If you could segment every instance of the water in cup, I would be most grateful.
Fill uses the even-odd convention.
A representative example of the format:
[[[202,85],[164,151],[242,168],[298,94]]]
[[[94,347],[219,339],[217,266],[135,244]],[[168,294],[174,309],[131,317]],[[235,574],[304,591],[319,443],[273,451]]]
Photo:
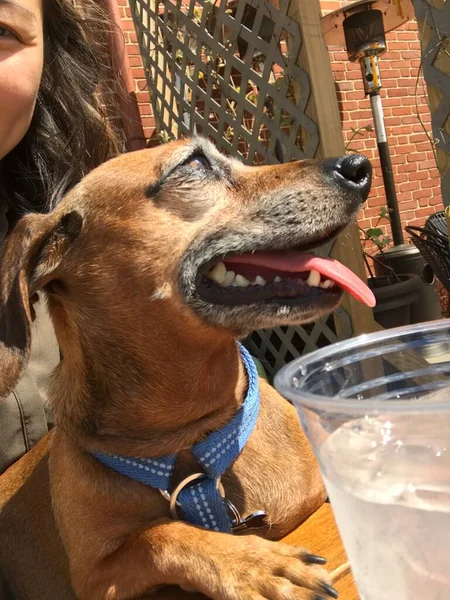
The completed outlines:
[[[450,446],[449,442],[450,416],[421,415],[420,420],[413,416],[398,414],[391,418],[379,414],[346,422],[329,436],[321,446],[319,456],[324,479],[362,600],[381,600],[393,598],[397,600],[448,600],[450,596]],[[450,389],[439,393],[442,401],[449,402]]]

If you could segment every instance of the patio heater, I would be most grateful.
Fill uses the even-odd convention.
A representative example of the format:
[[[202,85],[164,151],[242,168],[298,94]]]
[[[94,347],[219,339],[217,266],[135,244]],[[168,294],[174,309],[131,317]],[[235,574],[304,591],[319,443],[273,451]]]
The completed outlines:
[[[391,161],[384,120],[383,108],[380,93],[382,86],[379,67],[379,58],[387,49],[385,34],[401,25],[415,15],[412,0],[359,0],[325,16],[322,20],[323,28],[328,45],[337,45],[346,46],[349,60],[360,63],[365,93],[370,99],[377,140],[378,148],[394,246],[383,253],[383,259],[375,263],[376,275],[384,275],[386,265],[398,273],[411,273],[419,275],[418,299],[411,309],[412,322],[418,322],[440,318],[441,313],[438,298],[433,285],[434,275],[417,249],[408,244],[404,244],[403,234],[399,212]]]
[[[370,99],[376,134],[387,204],[390,216],[390,221],[393,241],[395,246],[403,245],[404,241],[398,206],[389,147],[386,134],[383,109],[380,93],[382,85],[379,67],[379,58],[387,49],[385,33],[395,29],[414,15],[411,0],[360,0],[327,15],[321,20],[328,45],[346,45],[349,61],[360,63],[365,92]]]

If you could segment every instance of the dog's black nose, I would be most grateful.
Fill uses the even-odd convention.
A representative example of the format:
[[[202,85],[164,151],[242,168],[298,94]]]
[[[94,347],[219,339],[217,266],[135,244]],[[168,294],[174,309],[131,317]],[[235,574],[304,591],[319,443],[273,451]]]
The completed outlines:
[[[322,164],[325,172],[332,177],[333,181],[345,189],[349,191],[353,190],[359,193],[363,201],[366,200],[370,190],[372,175],[372,167],[370,161],[364,156],[357,154],[352,154],[342,157],[324,160]]]

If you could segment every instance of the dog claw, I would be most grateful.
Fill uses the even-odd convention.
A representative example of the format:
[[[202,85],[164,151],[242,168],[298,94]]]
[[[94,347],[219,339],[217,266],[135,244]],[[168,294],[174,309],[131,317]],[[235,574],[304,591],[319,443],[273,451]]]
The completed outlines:
[[[325,600],[327,599],[322,596],[317,596],[319,595],[315,596],[313,600]]]
[[[320,556],[307,553],[303,556],[304,563],[311,565],[313,564],[318,565],[324,565],[328,562],[326,558]]]
[[[321,584],[320,585],[321,589],[325,592],[330,596],[335,599],[339,598],[339,593],[330,585],[323,583]]]

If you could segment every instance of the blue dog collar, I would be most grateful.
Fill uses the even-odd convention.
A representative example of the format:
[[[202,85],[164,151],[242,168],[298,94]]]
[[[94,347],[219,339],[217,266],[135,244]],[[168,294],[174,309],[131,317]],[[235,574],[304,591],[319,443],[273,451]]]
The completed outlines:
[[[202,467],[204,472],[189,477],[182,482],[170,496],[171,478],[177,458],[176,453],[155,458],[135,458],[98,452],[94,452],[93,456],[108,467],[123,475],[160,490],[164,496],[170,499],[172,514],[177,515],[180,507],[184,516],[184,520],[194,525],[220,532],[232,532],[232,521],[229,516],[229,509],[234,508],[224,497],[223,489],[219,479],[237,458],[247,442],[255,426],[258,417],[260,401],[257,370],[254,361],[244,346],[238,344],[242,360],[246,370],[248,381],[248,390],[244,402],[230,422],[221,429],[210,434],[191,448],[191,453]]]

